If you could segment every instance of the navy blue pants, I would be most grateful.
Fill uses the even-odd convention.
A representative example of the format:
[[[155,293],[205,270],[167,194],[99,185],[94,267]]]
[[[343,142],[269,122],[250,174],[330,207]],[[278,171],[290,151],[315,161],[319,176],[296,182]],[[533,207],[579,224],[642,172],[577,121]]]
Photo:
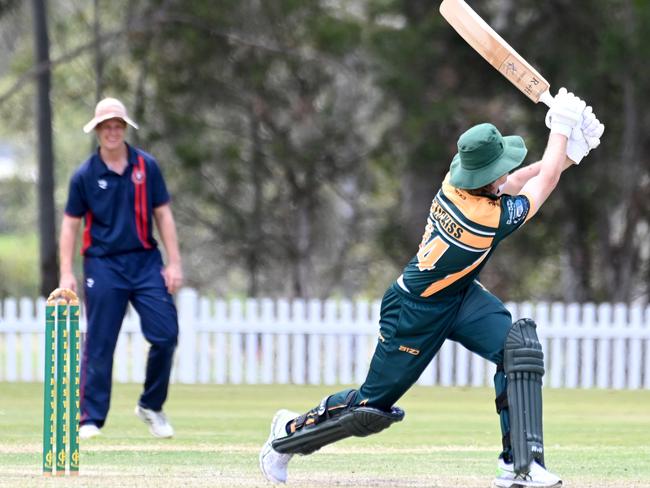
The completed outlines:
[[[104,257],[85,257],[84,262],[84,282],[87,329],[81,371],[81,424],[92,423],[99,427],[103,426],[109,411],[112,379],[113,358],[118,336],[129,301],[139,314],[143,335],[150,344],[143,392],[139,400],[139,405],[156,411],[161,410],[167,396],[174,351],[177,343],[178,331],[177,311],[171,295],[167,292],[162,274],[163,264],[160,252],[156,249]]]

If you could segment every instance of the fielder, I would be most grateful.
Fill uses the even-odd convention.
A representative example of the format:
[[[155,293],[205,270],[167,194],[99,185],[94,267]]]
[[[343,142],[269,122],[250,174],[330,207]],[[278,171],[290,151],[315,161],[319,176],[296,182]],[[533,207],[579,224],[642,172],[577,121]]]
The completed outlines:
[[[69,193],[61,228],[60,245],[60,287],[76,290],[77,284],[73,271],[73,261],[77,235],[84,219],[82,246],[87,329],[81,366],[81,416],[80,438],[87,439],[100,435],[109,411],[111,393],[113,356],[122,322],[130,301],[139,315],[143,334],[151,346],[148,353],[144,389],[135,408],[135,414],[148,425],[152,435],[163,438],[172,437],[175,432],[161,409],[167,398],[172,363],[178,335],[178,318],[172,295],[182,284],[183,276],[176,228],[170,205],[170,197],[161,171],[153,156],[127,143],[125,139],[127,124],[137,129],[137,125],[130,119],[122,102],[113,98],[105,98],[97,104],[94,117],[83,127],[86,133],[95,132],[99,146],[95,152],[78,168],[70,180]],[[165,265],[153,233],[154,222],[165,248],[167,261]]]
[[[495,385],[497,410],[500,416],[503,449],[498,460],[498,474],[493,485],[500,488],[519,487],[560,487],[563,481],[545,468],[542,426],[542,377],[544,373],[544,357],[534,321],[525,318],[514,323],[504,304],[477,281],[477,276],[499,243],[533,217],[555,188],[563,171],[575,164],[599,144],[604,128],[585,102],[561,88],[545,119],[551,131],[542,160],[510,173],[524,161],[527,151],[523,138],[515,135],[503,137],[494,126],[486,123],[474,126],[460,136],[450,169],[433,201],[419,250],[385,294],[381,306],[379,338],[366,380],[358,389],[349,389],[327,396],[316,407],[302,415],[281,409],[273,417],[270,434],[259,455],[260,468],[267,479],[277,483],[286,481],[288,463],[294,454],[309,454],[326,445],[350,436],[365,436],[376,433],[403,419],[405,413],[394,404],[417,380],[447,338],[496,364]]]

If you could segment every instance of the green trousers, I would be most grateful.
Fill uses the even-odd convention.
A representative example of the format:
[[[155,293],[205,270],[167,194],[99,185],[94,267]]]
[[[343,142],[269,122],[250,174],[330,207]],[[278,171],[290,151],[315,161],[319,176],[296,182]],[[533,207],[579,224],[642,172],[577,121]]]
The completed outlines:
[[[473,282],[465,291],[451,296],[424,299],[409,294],[394,283],[384,295],[381,306],[379,338],[366,379],[359,389],[351,404],[372,406],[384,410],[389,410],[417,380],[447,339],[458,342],[471,351],[496,364],[497,368],[494,378],[496,397],[502,395],[508,385],[502,366],[505,339],[512,325],[511,315],[500,300],[493,295],[477,282]],[[343,403],[349,390],[345,390],[330,396],[327,406]],[[500,412],[502,435],[507,435],[509,428],[508,412],[505,408]]]

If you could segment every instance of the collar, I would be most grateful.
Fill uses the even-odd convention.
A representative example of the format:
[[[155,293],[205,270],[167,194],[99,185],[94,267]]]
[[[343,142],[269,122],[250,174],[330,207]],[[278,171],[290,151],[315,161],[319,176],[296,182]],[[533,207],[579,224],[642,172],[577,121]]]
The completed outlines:
[[[95,165],[100,176],[110,174],[116,174],[112,171],[111,171],[101,157],[100,152],[100,148],[98,145],[92,158]],[[129,166],[136,166],[138,163],[138,155],[134,148],[125,141],[125,144],[127,148],[127,171]]]
[[[445,177],[443,183],[442,187],[444,192],[446,188],[461,193],[465,196],[464,200],[467,199],[474,200],[483,198],[487,198],[493,201],[498,201],[502,195],[490,193],[485,191],[476,193],[470,193],[470,191],[453,186],[450,182],[450,173],[448,172]]]

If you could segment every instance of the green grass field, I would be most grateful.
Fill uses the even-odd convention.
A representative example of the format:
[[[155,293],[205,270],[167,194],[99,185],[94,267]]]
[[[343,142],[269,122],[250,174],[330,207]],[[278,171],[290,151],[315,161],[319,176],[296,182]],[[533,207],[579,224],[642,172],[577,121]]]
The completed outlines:
[[[81,474],[78,478],[43,478],[41,474],[42,388],[40,384],[0,384],[0,487],[212,487],[269,486],[259,472],[257,458],[260,446],[266,439],[271,418],[277,408],[286,407],[299,411],[310,408],[334,389],[326,387],[270,386],[195,386],[173,385],[166,410],[176,430],[175,439],[161,440],[152,438],[145,427],[132,413],[140,388],[136,385],[115,385],[111,411],[103,436],[82,443]],[[494,474],[500,439],[492,392],[488,389],[433,388],[414,387],[399,404],[407,411],[405,420],[380,434],[363,439],[348,439],[309,456],[296,458],[291,462],[288,486],[341,487],[489,487]],[[650,487],[650,392],[611,391],[545,390],[545,432],[548,466],[563,477],[568,487]]]

